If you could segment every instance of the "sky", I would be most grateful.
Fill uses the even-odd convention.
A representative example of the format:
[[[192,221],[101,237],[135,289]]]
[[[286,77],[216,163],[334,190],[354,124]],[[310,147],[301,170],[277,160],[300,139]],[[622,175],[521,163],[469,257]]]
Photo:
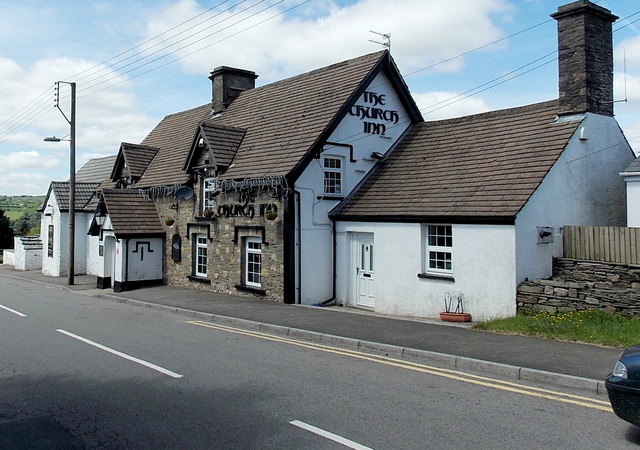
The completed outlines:
[[[259,86],[382,49],[388,33],[392,55],[426,121],[524,105],[557,98],[557,45],[556,22],[549,16],[568,0],[155,0],[23,0],[19,2],[0,0],[3,19],[0,25],[0,195],[45,195],[50,181],[69,179],[69,142],[44,142],[43,137],[69,135],[70,85],[62,83],[56,93],[55,81],[76,82],[76,169],[92,158],[117,154],[121,142],[139,143],[164,116],[210,102],[211,97],[210,72],[220,65],[255,71]],[[614,114],[635,152],[640,154],[640,0],[594,0],[620,18],[614,25]]]

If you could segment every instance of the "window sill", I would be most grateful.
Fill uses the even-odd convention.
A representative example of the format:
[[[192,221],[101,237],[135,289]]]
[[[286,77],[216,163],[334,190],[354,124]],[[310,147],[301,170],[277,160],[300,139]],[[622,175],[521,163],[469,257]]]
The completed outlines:
[[[195,220],[199,222],[202,221],[207,221],[209,222],[217,220],[215,216],[209,217],[199,216],[195,216]]]
[[[192,281],[201,283],[206,284],[211,284],[211,280],[207,278],[202,277],[200,276],[190,275],[186,277]]]
[[[417,276],[418,278],[429,279],[438,279],[450,281],[455,281],[455,277],[451,274],[437,273],[432,272],[428,272],[426,273],[418,273]]]
[[[256,287],[245,285],[235,285],[235,288],[241,291],[251,292],[259,295],[266,296],[266,290]]]
[[[340,201],[344,199],[344,196],[334,195],[323,195],[321,196],[317,196],[317,199],[320,200],[334,200]]]

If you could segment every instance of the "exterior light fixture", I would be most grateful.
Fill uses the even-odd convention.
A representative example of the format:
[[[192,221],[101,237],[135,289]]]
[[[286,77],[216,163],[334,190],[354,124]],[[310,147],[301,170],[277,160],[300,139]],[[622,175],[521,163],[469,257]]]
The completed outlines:
[[[96,224],[101,227],[103,226],[106,220],[106,216],[102,211],[98,211],[94,217]]]

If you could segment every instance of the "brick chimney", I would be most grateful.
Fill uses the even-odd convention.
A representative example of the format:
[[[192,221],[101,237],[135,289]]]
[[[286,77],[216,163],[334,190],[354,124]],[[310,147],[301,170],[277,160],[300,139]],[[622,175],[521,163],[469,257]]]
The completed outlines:
[[[609,116],[613,116],[613,60],[612,23],[619,18],[607,9],[596,5],[587,0],[580,0],[559,7],[556,13],[550,15],[557,21],[558,37],[558,52],[560,115],[576,114],[590,112]]]
[[[255,79],[258,77],[255,72],[223,66],[222,66],[217,68],[210,74],[209,78],[212,82],[212,107],[214,114],[224,111],[231,103],[235,99],[239,96],[241,92],[255,87]]]

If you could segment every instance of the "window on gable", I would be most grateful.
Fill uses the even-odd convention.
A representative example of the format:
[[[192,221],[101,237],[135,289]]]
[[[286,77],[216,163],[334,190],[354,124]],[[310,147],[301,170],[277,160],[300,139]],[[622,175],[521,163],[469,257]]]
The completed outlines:
[[[343,184],[344,180],[343,173],[343,157],[327,155],[322,158],[322,163],[324,175],[324,195],[343,195]]]
[[[426,240],[424,272],[433,272],[447,274],[451,274],[453,269],[452,260],[453,249],[452,230],[452,225],[428,225],[426,228]]]
[[[262,243],[260,238],[254,237],[248,237],[244,239],[244,284],[247,286],[258,287],[262,287],[261,279],[262,257]]]
[[[208,271],[208,261],[207,236],[204,234],[196,234],[194,237],[194,246],[195,250],[194,267],[194,276],[206,278]]]
[[[213,211],[215,206],[215,198],[216,186],[215,179],[212,177],[202,178],[202,211],[209,210]]]

